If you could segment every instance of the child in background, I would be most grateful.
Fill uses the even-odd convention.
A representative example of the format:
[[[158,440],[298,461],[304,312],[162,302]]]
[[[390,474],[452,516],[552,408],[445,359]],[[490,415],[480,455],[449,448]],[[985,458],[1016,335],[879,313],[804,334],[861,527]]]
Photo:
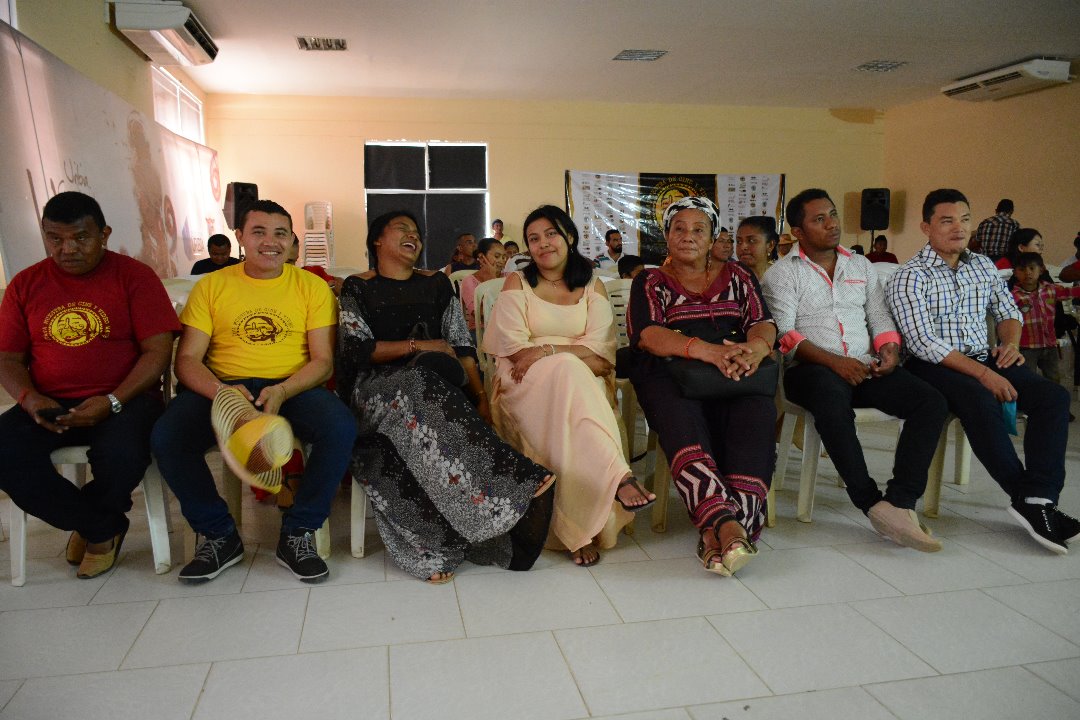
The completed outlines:
[[[639,256],[633,255],[624,255],[616,262],[620,279],[634,279],[645,267],[644,261]]]
[[[1027,365],[1033,369],[1038,368],[1046,378],[1059,384],[1061,379],[1058,351],[1054,327],[1055,303],[1071,298],[1080,298],[1080,287],[1068,287],[1054,284],[1039,277],[1046,272],[1042,256],[1034,252],[1024,252],[1019,254],[1013,268],[1014,274],[1012,292],[1016,303],[1023,315],[1023,322],[1020,339],[1020,350]]]

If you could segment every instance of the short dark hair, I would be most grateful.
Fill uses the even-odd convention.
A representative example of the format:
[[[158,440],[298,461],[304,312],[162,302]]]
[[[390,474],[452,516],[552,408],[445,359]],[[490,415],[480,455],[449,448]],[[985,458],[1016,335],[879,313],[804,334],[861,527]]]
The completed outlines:
[[[231,249],[231,239],[226,235],[218,233],[210,236],[207,241],[207,246],[224,247]]]
[[[495,218],[494,220],[493,218],[491,225],[493,226],[497,223],[501,225],[503,225],[504,224],[501,218]]]
[[[923,221],[928,223],[933,216],[934,211],[937,205],[948,203],[957,203],[962,202],[970,206],[970,203],[964,194],[958,190],[946,188],[939,188],[928,193],[924,200],[922,208],[922,217]]]
[[[1045,268],[1044,260],[1041,254],[1033,252],[1022,252],[1017,254],[1015,261],[1013,261],[1013,268],[1017,269],[1031,265],[1036,265],[1041,268]]]
[[[485,237],[478,241],[477,248],[473,255],[474,259],[478,259],[480,255],[486,255],[493,246],[497,245],[502,248],[502,244],[497,239],[490,237]]]
[[[612,228],[607,231],[606,232],[604,237],[605,243],[609,240],[611,236],[617,234],[621,235],[621,231],[617,229]]]
[[[523,231],[527,232],[529,225],[540,219],[547,219],[568,244],[567,264],[564,276],[564,281],[570,290],[585,286],[592,280],[593,262],[582,255],[578,246],[579,234],[575,224],[568,214],[559,207],[551,205],[544,205],[537,208],[528,215],[522,225]],[[539,270],[533,260],[521,270],[532,288],[537,287],[539,280]]]
[[[850,248],[853,253],[858,255],[865,256],[865,248],[860,244],[853,244]]]
[[[1014,204],[1012,200],[1007,198],[999,200],[994,213],[1006,213],[1010,214],[1014,212]]]
[[[520,246],[516,241],[512,240],[507,240],[504,244],[504,248],[510,245],[513,245],[519,252],[520,250]]]
[[[475,241],[475,233],[467,231],[465,231],[458,234],[456,238],[456,244],[460,245],[463,238],[468,237],[473,237]]]
[[[617,262],[617,267],[619,275],[624,278],[629,276],[634,269],[645,264],[642,258],[636,255],[627,255],[622,256]]]
[[[398,217],[405,217],[411,220],[417,227],[422,246],[423,238],[420,234],[420,224],[412,213],[406,210],[397,210],[381,214],[371,221],[366,241],[366,245],[368,253],[369,267],[377,271],[377,255],[375,247],[375,243],[381,236],[392,220]]]
[[[785,211],[785,219],[788,225],[792,228],[802,228],[802,223],[805,219],[805,205],[812,201],[820,199],[827,199],[835,205],[828,193],[824,190],[819,188],[810,188],[802,191],[793,197],[787,204]]]
[[[73,224],[87,217],[92,219],[100,231],[105,228],[106,224],[102,210],[99,204],[93,197],[77,191],[66,191],[53,196],[44,206],[42,219],[65,224]]]
[[[888,244],[886,236],[882,235],[878,235],[874,237],[872,245],[876,245],[879,241],[885,243],[886,248]]]
[[[252,212],[262,212],[268,214],[277,214],[285,216],[289,221],[290,229],[292,225],[292,218],[289,212],[279,204],[271,200],[265,199],[258,199],[245,204],[240,211],[238,219],[237,228],[242,231],[245,225],[248,215]]]

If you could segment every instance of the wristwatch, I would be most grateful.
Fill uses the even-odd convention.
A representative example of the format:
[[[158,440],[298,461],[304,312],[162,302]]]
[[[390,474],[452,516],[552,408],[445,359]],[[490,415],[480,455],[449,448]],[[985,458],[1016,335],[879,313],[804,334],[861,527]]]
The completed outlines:
[[[120,402],[116,396],[110,393],[106,395],[111,405],[111,411],[114,415],[120,413],[123,408],[123,404]]]

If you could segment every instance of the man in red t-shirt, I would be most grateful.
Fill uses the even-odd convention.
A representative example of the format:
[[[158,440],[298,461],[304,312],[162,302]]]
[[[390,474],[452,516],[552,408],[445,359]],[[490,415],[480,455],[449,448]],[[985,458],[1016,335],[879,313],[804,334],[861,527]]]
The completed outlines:
[[[79,566],[79,578],[95,577],[113,567],[129,524],[125,514],[131,507],[131,494],[150,463],[149,432],[163,408],[159,380],[170,361],[174,335],[181,327],[161,282],[147,265],[105,249],[111,231],[96,200],[79,192],[63,192],[46,202],[41,224],[47,258],[15,275],[0,305],[0,383],[19,405],[0,415],[0,486],[18,507],[56,527],[73,531],[67,546],[67,562]],[[88,444],[93,480],[80,489],[58,474],[50,461],[50,453],[59,447]]]

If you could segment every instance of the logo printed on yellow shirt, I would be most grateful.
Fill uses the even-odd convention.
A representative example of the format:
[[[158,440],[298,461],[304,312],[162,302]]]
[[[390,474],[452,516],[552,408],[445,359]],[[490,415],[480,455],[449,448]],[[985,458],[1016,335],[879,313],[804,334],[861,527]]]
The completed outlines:
[[[233,323],[233,334],[249,345],[263,346],[276,344],[285,340],[292,328],[292,321],[284,314],[273,308],[257,308],[241,314]]]
[[[110,333],[110,323],[107,313],[101,308],[89,302],[79,301],[65,304],[54,309],[45,317],[42,328],[43,336],[67,347],[80,347],[90,343],[99,337],[108,337]]]

